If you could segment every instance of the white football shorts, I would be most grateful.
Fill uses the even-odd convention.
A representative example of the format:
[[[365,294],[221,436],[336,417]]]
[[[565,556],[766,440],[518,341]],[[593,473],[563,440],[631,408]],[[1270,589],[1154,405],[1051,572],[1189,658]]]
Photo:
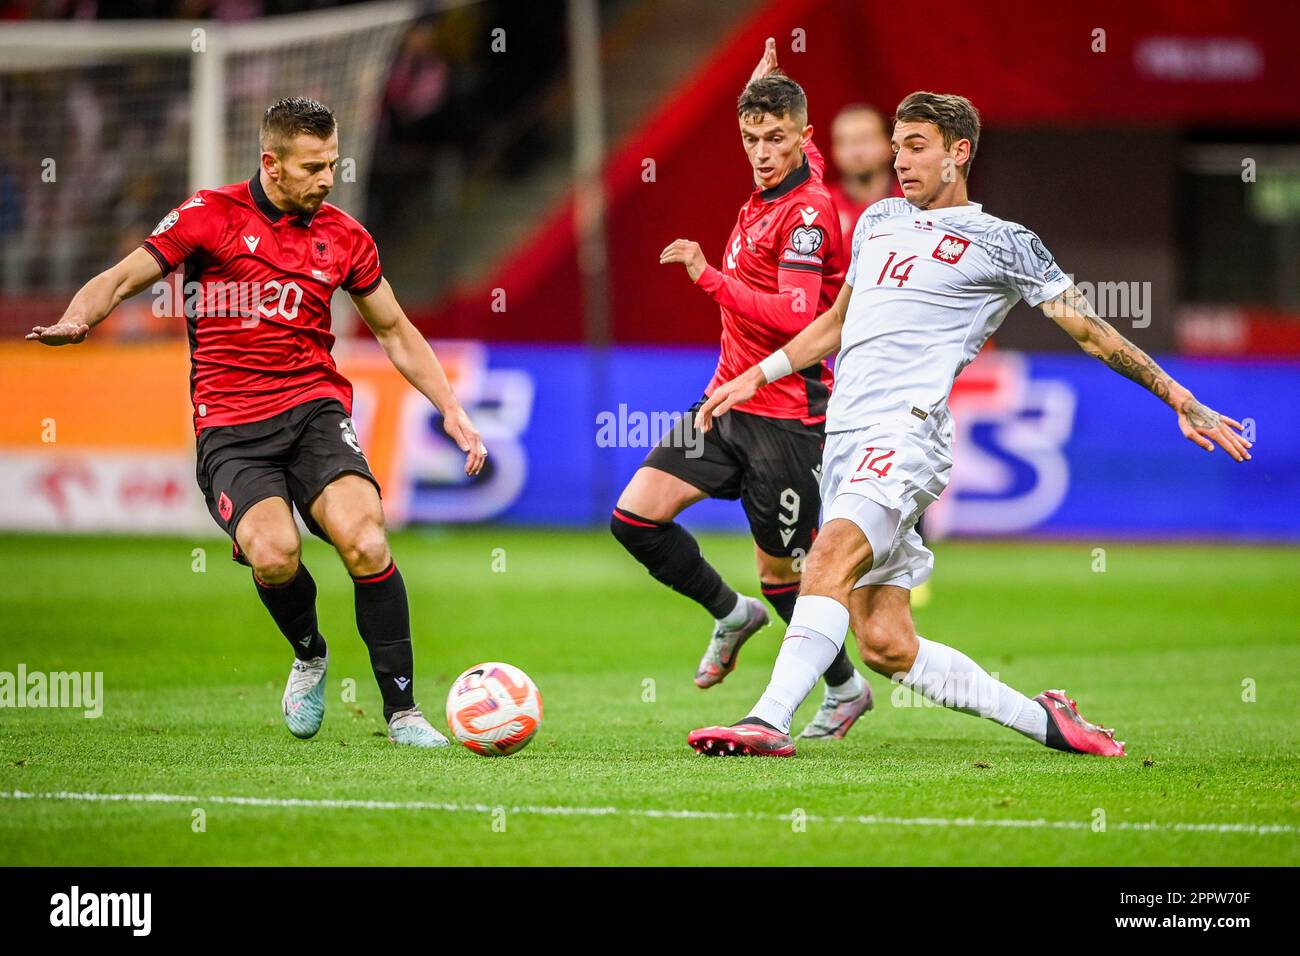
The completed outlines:
[[[822,524],[840,517],[854,522],[865,534],[874,554],[873,567],[854,586],[891,585],[911,589],[929,579],[935,559],[915,527],[920,516],[947,486],[952,463],[950,450],[951,420],[945,416],[937,426],[925,422],[889,421],[861,429],[827,434],[824,448],[821,480]]]

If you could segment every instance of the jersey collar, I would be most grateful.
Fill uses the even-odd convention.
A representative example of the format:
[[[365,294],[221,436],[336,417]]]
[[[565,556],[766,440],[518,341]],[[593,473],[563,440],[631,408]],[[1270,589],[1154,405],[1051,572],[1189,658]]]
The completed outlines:
[[[281,210],[272,203],[260,183],[260,169],[248,182],[249,192],[256,206],[270,222],[275,223],[288,214]],[[309,226],[314,218],[314,214],[307,215],[299,214],[293,217],[303,226]]]
[[[782,197],[808,181],[811,175],[810,165],[806,153],[802,165],[790,174],[779,184],[769,189],[761,190],[760,195],[763,202],[770,202]]]
[[[978,214],[982,211],[982,204],[971,202],[966,203],[968,204],[931,210],[923,210],[913,206],[917,214],[929,219],[949,219]]]

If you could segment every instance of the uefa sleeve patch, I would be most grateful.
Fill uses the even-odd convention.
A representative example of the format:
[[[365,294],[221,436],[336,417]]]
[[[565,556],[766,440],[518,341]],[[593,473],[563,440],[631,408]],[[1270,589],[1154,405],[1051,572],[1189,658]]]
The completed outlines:
[[[167,231],[175,225],[179,219],[179,211],[173,210],[159,222],[150,235],[157,236]]]
[[[792,231],[791,238],[791,246],[800,256],[812,256],[821,248],[824,242],[825,234],[820,226],[799,226]]]

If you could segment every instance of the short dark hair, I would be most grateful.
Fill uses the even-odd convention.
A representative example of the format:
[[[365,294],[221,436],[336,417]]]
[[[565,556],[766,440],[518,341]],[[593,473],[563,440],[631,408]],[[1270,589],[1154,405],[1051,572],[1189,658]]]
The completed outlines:
[[[800,85],[778,69],[750,82],[740,95],[737,105],[737,115],[742,118],[759,117],[768,113],[778,119],[789,116],[800,126],[806,125],[808,113],[806,96]]]
[[[919,91],[910,94],[899,103],[894,117],[895,122],[924,122],[934,124],[941,132],[945,148],[949,148],[959,139],[968,139],[970,143],[970,157],[962,169],[963,175],[967,177],[977,149],[980,132],[980,114],[968,98],[953,94],[939,94],[926,91]]]
[[[306,97],[285,97],[272,104],[264,113],[260,133],[260,146],[263,151],[273,151],[278,156],[283,157],[289,145],[297,135],[304,133],[326,140],[336,131],[337,125],[333,111],[316,100]]]

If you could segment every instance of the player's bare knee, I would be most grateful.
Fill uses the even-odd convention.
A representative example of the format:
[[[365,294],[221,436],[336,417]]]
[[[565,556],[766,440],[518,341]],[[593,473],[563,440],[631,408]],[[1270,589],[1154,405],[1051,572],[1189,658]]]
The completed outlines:
[[[251,535],[246,546],[240,546],[260,581],[269,584],[280,584],[288,582],[296,575],[300,564],[300,543],[296,537],[264,532]]]
[[[643,466],[634,475],[620,495],[616,505],[616,509],[644,520],[660,524],[670,523],[686,508],[704,498],[706,494],[683,480],[653,467]]]
[[[361,576],[378,573],[386,568],[391,559],[385,530],[381,522],[367,517],[353,526],[335,542],[344,564],[352,575]]]

